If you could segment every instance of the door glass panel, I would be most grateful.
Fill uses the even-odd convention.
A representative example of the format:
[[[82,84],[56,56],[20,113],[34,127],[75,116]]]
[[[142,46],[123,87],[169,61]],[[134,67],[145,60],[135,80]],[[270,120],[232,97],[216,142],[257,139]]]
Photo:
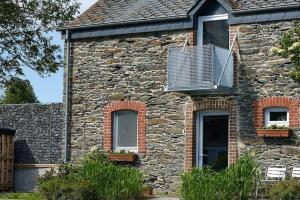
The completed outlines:
[[[204,21],[203,24],[203,44],[205,45],[212,44],[216,46],[224,48],[229,49],[229,29],[228,20],[218,20],[216,21]]]
[[[217,170],[221,170],[227,168],[228,162],[228,116],[224,115],[221,116],[204,116],[203,119],[203,155],[204,153],[203,160],[203,165],[206,166],[210,166],[214,169]]]

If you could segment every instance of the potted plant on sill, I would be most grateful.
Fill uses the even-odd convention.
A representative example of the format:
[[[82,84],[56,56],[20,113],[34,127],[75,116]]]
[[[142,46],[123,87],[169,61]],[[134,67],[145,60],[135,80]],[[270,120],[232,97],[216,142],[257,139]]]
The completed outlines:
[[[132,152],[127,152],[123,150],[122,151],[116,152],[112,152],[108,154],[108,156],[111,161],[118,162],[134,162],[137,158],[137,154]]]
[[[258,136],[263,137],[289,137],[291,135],[292,131],[289,127],[284,126],[270,125],[272,126],[256,129]]]

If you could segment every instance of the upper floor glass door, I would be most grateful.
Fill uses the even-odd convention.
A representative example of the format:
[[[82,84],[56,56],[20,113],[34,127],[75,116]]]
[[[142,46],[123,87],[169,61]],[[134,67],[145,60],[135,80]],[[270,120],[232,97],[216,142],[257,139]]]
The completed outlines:
[[[227,49],[229,49],[229,32],[228,15],[226,14],[221,14],[223,15],[202,16],[201,15],[198,19],[198,45],[206,45],[211,44],[215,46]]]

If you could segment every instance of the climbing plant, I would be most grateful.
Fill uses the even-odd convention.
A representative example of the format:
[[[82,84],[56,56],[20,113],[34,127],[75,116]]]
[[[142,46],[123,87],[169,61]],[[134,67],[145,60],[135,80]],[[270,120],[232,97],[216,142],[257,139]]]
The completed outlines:
[[[291,78],[295,80],[296,82],[300,83],[300,22],[295,22],[292,29],[284,33],[280,40],[279,45],[271,50],[275,55],[277,55],[281,56],[285,58],[290,58],[292,63],[293,63],[293,68],[291,69],[289,74]]]

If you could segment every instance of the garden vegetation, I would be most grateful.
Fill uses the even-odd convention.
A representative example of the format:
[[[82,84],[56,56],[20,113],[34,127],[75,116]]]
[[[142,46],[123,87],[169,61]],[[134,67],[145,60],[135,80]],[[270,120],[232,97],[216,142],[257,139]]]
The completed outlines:
[[[25,194],[26,193],[12,193],[0,195],[0,199],[11,199],[34,200],[143,200],[143,178],[142,174],[138,169],[114,164],[109,160],[106,154],[99,152],[95,152],[89,154],[79,162],[71,164],[65,164],[61,166],[57,172],[51,171],[40,178],[37,192]],[[260,183],[259,168],[251,155],[247,154],[238,159],[237,163],[222,171],[215,171],[211,168],[207,167],[201,168],[195,168],[181,176],[181,182],[179,190],[181,200],[240,200],[257,199],[256,194],[257,185],[260,190],[259,197],[263,195],[263,199],[274,200],[300,200],[300,180],[291,180],[281,181],[263,185]]]
[[[135,168],[115,165],[110,162],[105,154],[97,152],[87,155],[83,160],[76,164],[66,164],[61,167],[56,174],[53,170],[41,177],[38,189],[43,197],[48,200],[123,200],[138,200],[143,198],[143,177],[141,172]]]
[[[293,67],[290,71],[289,76],[294,80],[299,83],[300,83],[300,22],[295,22],[292,29],[287,32],[284,33],[278,45],[278,47],[271,48],[271,52],[277,55],[281,56],[285,58],[290,58],[291,61],[293,65]]]
[[[221,172],[217,172],[208,167],[201,168],[194,168],[193,170],[182,175],[181,180],[180,195],[183,200],[242,200],[247,199],[254,196],[257,183],[259,179],[258,167],[252,156],[247,154],[240,158],[237,163],[231,166],[227,169]]]

